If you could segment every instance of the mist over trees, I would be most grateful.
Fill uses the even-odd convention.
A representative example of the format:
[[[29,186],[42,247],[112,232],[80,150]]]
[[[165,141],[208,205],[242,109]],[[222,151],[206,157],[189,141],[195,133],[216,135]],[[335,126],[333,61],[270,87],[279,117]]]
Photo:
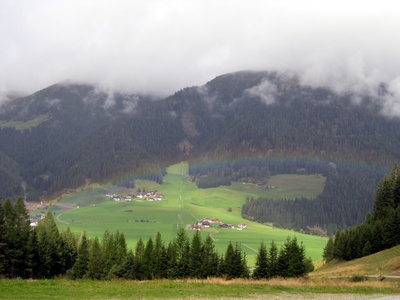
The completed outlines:
[[[202,188],[238,181],[264,183],[271,175],[296,172],[300,168],[307,174],[317,173],[328,177],[324,192],[316,199],[303,199],[275,201],[268,199],[249,199],[244,206],[244,216],[262,222],[272,223],[276,226],[306,231],[311,227],[318,227],[329,234],[360,223],[372,209],[375,187],[379,177],[399,158],[399,120],[386,118],[379,114],[381,110],[376,99],[361,98],[358,104],[353,104],[351,94],[338,94],[326,88],[315,88],[302,85],[296,76],[289,76],[275,72],[238,72],[219,76],[202,86],[185,88],[164,99],[155,99],[147,95],[128,95],[120,93],[103,92],[92,86],[67,83],[56,84],[27,97],[18,99],[3,105],[0,111],[0,195],[4,199],[21,196],[30,201],[48,197],[65,189],[76,188],[89,182],[112,181],[117,185],[133,187],[135,178],[145,178],[161,183],[166,165],[188,159],[190,177]],[[385,96],[387,91],[383,89],[378,96]]]

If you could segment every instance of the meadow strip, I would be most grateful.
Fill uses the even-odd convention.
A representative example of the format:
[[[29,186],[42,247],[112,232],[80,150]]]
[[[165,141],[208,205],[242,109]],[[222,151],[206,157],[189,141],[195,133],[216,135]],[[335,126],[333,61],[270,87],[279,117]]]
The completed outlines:
[[[380,282],[373,280],[357,283],[351,282],[347,279],[307,279],[277,279],[256,281],[239,279],[231,280],[216,279],[198,280],[174,280],[133,281],[123,280],[102,281],[82,280],[73,281],[64,279],[48,280],[24,280],[20,279],[12,280],[0,280],[0,299],[7,299],[126,299],[247,299],[256,299],[264,295],[288,295],[298,294],[300,299],[310,294],[319,294],[323,297],[328,294],[342,295],[381,295],[400,294],[399,281],[390,281]]]

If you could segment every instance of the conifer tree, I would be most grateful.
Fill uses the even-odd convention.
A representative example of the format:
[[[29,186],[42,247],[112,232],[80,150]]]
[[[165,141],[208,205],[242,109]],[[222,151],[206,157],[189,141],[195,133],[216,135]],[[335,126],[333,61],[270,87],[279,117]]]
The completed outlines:
[[[154,244],[152,238],[150,237],[147,242],[145,248],[144,253],[142,259],[142,266],[144,267],[145,279],[153,279],[155,267],[155,262],[153,258]]]
[[[0,202],[0,277],[2,277],[6,275],[6,256],[6,238],[4,220],[4,210],[2,205]]]
[[[77,248],[78,238],[75,234],[71,232],[70,228],[68,226],[68,228],[60,233],[61,241],[61,247],[63,251],[64,264],[64,268],[63,273],[67,272],[66,271],[71,269],[76,261],[77,257]]]
[[[52,212],[48,211],[43,220],[41,220],[35,230],[36,232],[37,243],[39,259],[39,263],[37,266],[36,275],[40,278],[52,278],[57,275],[62,274],[64,270],[64,266],[62,248],[62,243],[60,235],[56,224],[54,220]]]
[[[237,242],[234,248],[231,242],[228,245],[225,256],[225,270],[227,279],[238,278],[247,278],[249,274],[248,271],[245,255],[243,253],[239,244]]]
[[[80,239],[78,246],[77,259],[71,270],[70,275],[71,279],[79,279],[84,278],[84,277],[87,273],[88,269],[89,257],[89,243],[86,235],[86,231],[84,231],[81,236]]]
[[[136,269],[136,260],[132,251],[133,250],[128,250],[127,254],[125,257],[123,262],[118,267],[115,273],[116,276],[120,278],[128,279],[129,280],[134,280],[139,278],[137,278]]]
[[[6,200],[3,208],[4,224],[5,252],[6,260],[5,264],[8,271],[8,277],[12,278],[17,277],[24,277],[22,278],[30,277],[32,271],[31,266],[30,254],[27,245],[29,244],[30,228],[30,222],[28,213],[23,198],[19,197],[13,206],[9,199]]]
[[[268,256],[268,263],[269,267],[268,272],[268,278],[275,277],[279,275],[278,264],[278,249],[276,243],[273,241],[272,241],[269,249]]]
[[[396,163],[394,167],[396,176],[395,176],[394,180],[393,189],[393,208],[396,209],[400,204],[400,170],[398,164]]]
[[[173,279],[177,278],[178,274],[177,265],[177,258],[176,245],[176,241],[174,241],[176,240],[170,241],[167,247],[166,255],[167,267],[167,278]]]
[[[333,237],[330,237],[325,247],[324,246],[323,255],[323,259],[327,262],[331,261],[334,257],[334,241]]]
[[[201,278],[216,276],[218,271],[218,265],[219,259],[218,255],[215,251],[212,237],[209,235],[207,235],[202,248],[202,261],[201,274]]]
[[[112,234],[107,230],[105,230],[105,231],[102,238],[102,249],[104,262],[103,269],[103,278],[108,278],[109,274],[109,273],[113,268],[116,262],[116,244],[115,239],[113,234]]]
[[[90,246],[89,253],[89,257],[87,266],[87,270],[86,277],[90,278],[91,279],[98,279],[96,280],[102,279],[104,273],[103,272],[103,265],[104,261],[100,243],[97,237],[96,236]]]
[[[127,247],[126,240],[124,234],[117,231],[115,237],[115,264],[121,264],[125,257],[127,253]]]
[[[175,238],[176,256],[176,276],[179,278],[184,278],[188,276],[189,274],[189,253],[190,247],[189,240],[183,227],[180,227],[177,233],[176,240]]]
[[[385,218],[389,210],[393,208],[394,204],[394,197],[393,190],[394,180],[393,176],[394,172],[392,172],[390,176],[385,176],[378,184],[374,205],[374,216],[376,220]]]
[[[155,240],[153,253],[154,267],[154,275],[152,275],[156,278],[166,278],[167,276],[167,258],[165,246],[161,236],[160,232],[157,232]]]
[[[134,259],[135,258],[136,265],[135,263],[136,271],[136,279],[141,280],[145,279],[145,270],[146,266],[143,265],[143,258],[145,250],[145,246],[143,241],[141,237],[136,244]]]
[[[202,242],[201,238],[200,233],[199,231],[196,231],[192,238],[191,245],[190,244],[189,263],[189,275],[190,277],[201,278],[203,277],[201,271],[203,263]]]
[[[257,279],[268,278],[269,276],[269,270],[267,251],[265,244],[262,242],[258,251],[255,264],[255,268],[253,273],[253,277]]]

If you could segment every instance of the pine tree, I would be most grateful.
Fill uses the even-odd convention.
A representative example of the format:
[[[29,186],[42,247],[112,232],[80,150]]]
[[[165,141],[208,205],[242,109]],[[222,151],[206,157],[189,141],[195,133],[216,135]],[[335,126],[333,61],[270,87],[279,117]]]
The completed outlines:
[[[138,279],[136,275],[136,263],[137,263],[133,253],[132,250],[129,250],[123,261],[121,265],[119,265],[115,273],[116,277],[123,278],[129,280],[133,280]]]
[[[121,264],[125,257],[127,253],[127,246],[125,237],[123,233],[119,233],[119,231],[118,230],[115,236],[115,264],[119,265],[120,264]]]
[[[70,275],[71,279],[82,279],[86,275],[88,270],[89,256],[89,243],[87,239],[86,232],[85,230],[81,235],[80,240],[78,246],[77,259],[71,270]]]
[[[188,276],[189,274],[189,255],[190,247],[189,240],[184,229],[185,228],[180,227],[177,233],[176,240],[175,238],[176,256],[176,263],[177,261],[176,270],[176,276],[179,278],[184,278]]]
[[[0,278],[6,275],[7,274],[6,265],[6,237],[4,221],[4,210],[2,205],[0,202]]]
[[[17,247],[18,255],[19,267],[20,271],[18,276],[25,278],[31,277],[32,270],[30,256],[31,258],[30,250],[27,246],[29,242],[30,234],[31,230],[30,223],[29,214],[24,201],[22,197],[18,197],[16,201],[14,207],[17,229],[16,227],[18,237],[16,247]]]
[[[116,244],[115,239],[113,234],[111,234],[107,229],[103,234],[102,241],[101,246],[102,244],[102,249],[104,262],[103,267],[103,278],[110,278],[108,277],[113,275],[112,274],[108,274],[113,270],[113,268],[116,262]]]
[[[278,249],[276,243],[273,241],[272,241],[269,249],[269,253],[268,257],[269,261],[268,263],[269,267],[268,272],[268,278],[276,277],[279,276],[278,259]]]
[[[203,278],[202,274],[203,258],[202,247],[203,249],[200,233],[199,231],[196,231],[192,238],[189,255],[189,275],[190,277],[199,278]]]
[[[61,241],[61,246],[63,253],[64,268],[63,273],[67,272],[66,271],[71,269],[75,263],[77,258],[77,248],[78,238],[75,234],[71,232],[70,228],[68,226],[68,228],[60,233]]]
[[[223,267],[224,265],[224,275],[229,279],[234,278],[234,274],[233,265],[235,261],[234,258],[234,248],[232,243],[230,241],[225,252]]]
[[[303,245],[298,245],[297,239],[296,237],[292,238],[288,237],[285,243],[281,249],[278,260],[279,264],[280,272],[281,277],[298,277],[306,275],[306,264],[305,249]]]
[[[258,251],[255,264],[255,268],[253,273],[253,277],[257,279],[268,278],[269,268],[268,260],[267,249],[264,243],[265,242],[262,242]]]
[[[154,278],[166,278],[167,276],[167,271],[166,273],[168,263],[167,262],[167,256],[165,246],[161,236],[160,232],[157,232],[154,245],[153,257],[154,263]]]
[[[288,274],[288,260],[287,253],[283,247],[282,246],[279,250],[279,252],[277,260],[277,276],[282,277],[289,277]]]
[[[30,277],[32,272],[31,265],[32,263],[30,259],[31,255],[27,246],[29,244],[30,236],[30,222],[28,212],[23,200],[20,196],[13,205],[8,198],[4,204],[3,210],[4,222],[3,224],[4,228],[4,234],[5,246],[4,250],[6,259],[5,263],[5,267],[8,272],[8,277],[12,278],[17,277],[24,277],[22,278]]]
[[[394,180],[393,189],[393,208],[396,209],[400,204],[400,172],[398,164],[396,163],[394,167],[396,176]]]
[[[225,270],[227,279],[238,278],[247,278],[249,275],[245,256],[242,251],[240,246],[237,242],[234,248],[231,242],[228,245],[225,256]]]
[[[143,258],[145,250],[145,246],[141,237],[136,244],[135,252],[135,256],[134,256],[136,264],[136,279],[140,280],[144,280],[146,277],[146,273],[145,275],[146,269],[145,271],[146,266],[143,265]]]
[[[154,251],[154,244],[152,238],[149,238],[146,244],[143,257],[142,260],[142,266],[144,267],[145,279],[153,279],[155,267],[155,263],[153,255]]]
[[[382,219],[386,217],[388,210],[393,209],[394,205],[394,201],[393,186],[394,185],[393,172],[390,174],[393,176],[385,176],[378,184],[374,205],[374,215],[375,219]]]
[[[54,276],[62,274],[64,270],[64,265],[62,249],[62,243],[60,235],[52,214],[51,211],[48,211],[44,219],[40,221],[38,225],[35,230],[36,232],[37,243],[39,259],[39,263],[37,266],[38,270],[35,271],[37,277],[42,278],[53,278]]]
[[[217,275],[219,258],[217,253],[215,251],[212,237],[209,235],[207,235],[202,248],[202,261],[201,274],[201,278],[211,277]]]
[[[86,277],[90,278],[91,279],[98,279],[96,280],[102,279],[104,273],[103,272],[103,265],[104,261],[101,249],[101,246],[99,241],[97,237],[96,236],[90,246],[89,253],[89,259],[88,261]]]
[[[334,241],[333,237],[330,237],[326,245],[323,250],[323,259],[327,262],[331,261],[334,257]]]

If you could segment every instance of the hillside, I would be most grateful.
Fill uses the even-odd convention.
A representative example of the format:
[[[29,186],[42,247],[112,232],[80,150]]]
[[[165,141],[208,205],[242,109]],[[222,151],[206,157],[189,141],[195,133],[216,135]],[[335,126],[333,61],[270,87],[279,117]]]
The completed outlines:
[[[308,275],[314,277],[344,276],[361,275],[375,275],[377,276],[381,274],[387,276],[400,276],[400,245],[392,248],[364,257],[350,261],[345,261],[335,260],[330,262],[313,272]]]
[[[0,191],[3,199],[23,195],[29,200],[36,200],[53,195],[64,189],[79,187],[88,182],[119,180],[130,182],[135,178],[145,177],[161,183],[164,167],[172,163],[190,159],[190,174],[195,177],[215,173],[232,178],[245,172],[251,177],[261,169],[264,182],[271,175],[286,173],[324,174],[329,179],[319,201],[300,205],[305,208],[299,220],[288,222],[284,220],[268,220],[289,228],[308,230],[306,226],[317,226],[329,232],[362,222],[371,209],[377,181],[399,157],[400,138],[398,128],[399,120],[386,118],[379,113],[380,108],[376,99],[363,98],[354,105],[351,94],[339,95],[328,89],[302,86],[297,77],[273,72],[238,72],[219,76],[202,86],[186,88],[164,99],[156,99],[148,95],[129,95],[112,91],[102,91],[92,86],[63,82],[44,89],[32,95],[3,104],[0,113]],[[320,213],[314,218],[309,214],[317,209]],[[261,217],[252,215],[261,222],[266,222]],[[387,92],[382,87],[381,96]]]

